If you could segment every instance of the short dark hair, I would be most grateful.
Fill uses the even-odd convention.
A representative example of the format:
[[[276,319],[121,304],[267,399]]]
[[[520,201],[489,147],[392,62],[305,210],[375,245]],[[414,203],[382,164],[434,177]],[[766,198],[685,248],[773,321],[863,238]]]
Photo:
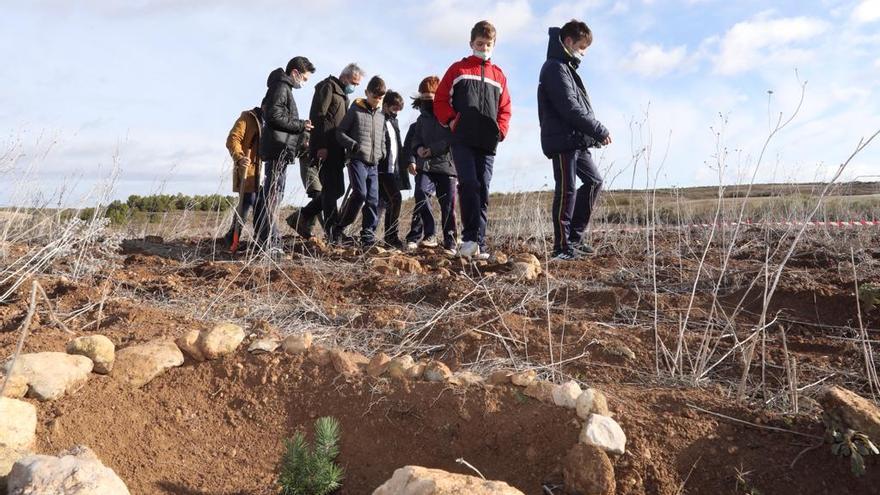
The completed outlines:
[[[373,76],[368,83],[366,90],[375,96],[384,96],[387,90],[385,82],[381,77],[377,76]]]
[[[404,103],[404,99],[403,99],[402,95],[392,90],[388,90],[385,95],[384,100],[384,104],[391,106],[398,106],[403,107]]]
[[[483,20],[474,25],[471,31],[471,42],[475,41],[476,37],[481,37],[489,39],[494,41],[496,38],[496,29],[489,21]]]
[[[566,38],[570,38],[576,42],[579,42],[586,39],[588,45],[591,45],[593,40],[593,36],[592,32],[586,23],[573,19],[568,22],[561,28],[560,35],[560,39],[564,41]]]
[[[314,73],[316,69],[309,59],[303,56],[297,56],[289,60],[287,64],[285,72],[289,75],[294,69],[301,73]]]

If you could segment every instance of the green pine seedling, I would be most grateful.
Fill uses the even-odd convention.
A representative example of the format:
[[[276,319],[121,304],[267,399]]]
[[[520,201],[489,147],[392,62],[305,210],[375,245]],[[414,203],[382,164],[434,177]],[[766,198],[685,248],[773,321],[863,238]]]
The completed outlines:
[[[278,482],[281,488],[281,495],[328,495],[341,487],[341,482],[344,476],[344,470],[334,462],[339,453],[340,426],[338,421],[331,417],[322,417],[315,421],[315,433],[314,450],[310,446],[301,432],[296,433],[292,439],[285,440],[285,451],[281,464],[281,471]]]

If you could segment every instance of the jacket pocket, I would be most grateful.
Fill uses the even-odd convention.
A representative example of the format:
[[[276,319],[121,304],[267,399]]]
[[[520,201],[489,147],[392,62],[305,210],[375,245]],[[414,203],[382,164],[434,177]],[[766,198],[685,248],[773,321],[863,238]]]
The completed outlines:
[[[471,146],[487,153],[494,154],[500,139],[500,132],[496,120],[489,116],[482,114],[475,108],[468,108],[459,115],[457,124],[453,132],[459,141],[467,145]]]

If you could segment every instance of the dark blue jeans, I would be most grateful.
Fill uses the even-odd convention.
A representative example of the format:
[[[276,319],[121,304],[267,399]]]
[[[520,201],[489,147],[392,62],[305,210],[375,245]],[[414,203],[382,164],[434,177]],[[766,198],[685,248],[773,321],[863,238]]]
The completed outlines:
[[[456,247],[457,220],[455,211],[456,203],[456,177],[443,174],[419,172],[415,178],[414,200],[415,204],[412,216],[410,231],[407,236],[407,242],[416,242],[436,235],[436,228],[430,198],[436,194],[441,210],[441,222],[443,230],[443,246],[451,250]]]
[[[478,242],[482,250],[486,250],[485,236],[488,220],[489,189],[494,161],[494,155],[490,155],[463,144],[453,144],[451,148],[458,177],[458,186],[462,227],[462,241]]]
[[[265,162],[265,173],[264,184],[257,196],[255,211],[255,229],[257,233],[257,242],[267,249],[272,247],[280,242],[280,234],[278,228],[277,210],[283,197],[286,180],[286,175],[288,164],[287,160],[283,159],[271,162]]]
[[[378,218],[378,206],[379,186],[377,166],[353,159],[347,166],[351,191],[347,201],[343,204],[340,214],[340,219],[335,229],[334,235],[338,235],[349,225],[355,221],[358,211],[361,210],[362,219],[361,242],[366,243],[375,243],[375,230]]]
[[[579,243],[588,224],[603,183],[601,176],[588,149],[582,149],[559,154],[552,158],[555,186],[552,210],[554,233],[554,251],[558,252],[567,250],[574,244]],[[583,182],[576,190],[575,185],[577,177]]]
[[[247,216],[251,209],[255,207],[257,200],[257,193],[253,192],[254,193],[240,193],[241,209],[240,214],[237,209],[233,210],[233,216],[232,223],[228,232],[225,237],[228,243],[232,241],[233,234],[238,225],[242,223],[246,223]],[[254,226],[256,230],[256,213],[254,216]]]

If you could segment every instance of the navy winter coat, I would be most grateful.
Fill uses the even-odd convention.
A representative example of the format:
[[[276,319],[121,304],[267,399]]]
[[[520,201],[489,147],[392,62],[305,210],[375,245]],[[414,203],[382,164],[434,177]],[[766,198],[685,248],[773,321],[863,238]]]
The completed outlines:
[[[560,39],[560,28],[550,28],[547,58],[541,70],[537,95],[542,149],[548,159],[560,153],[598,146],[609,135],[609,131],[595,118],[589,97],[581,79],[576,71],[579,61],[567,53]]]
[[[267,91],[261,105],[264,120],[260,148],[260,152],[263,160],[272,161],[283,159],[289,163],[294,160],[303,140],[304,120],[300,119],[296,103],[292,95],[293,81],[281,68],[276,68],[269,76],[267,82]]]

